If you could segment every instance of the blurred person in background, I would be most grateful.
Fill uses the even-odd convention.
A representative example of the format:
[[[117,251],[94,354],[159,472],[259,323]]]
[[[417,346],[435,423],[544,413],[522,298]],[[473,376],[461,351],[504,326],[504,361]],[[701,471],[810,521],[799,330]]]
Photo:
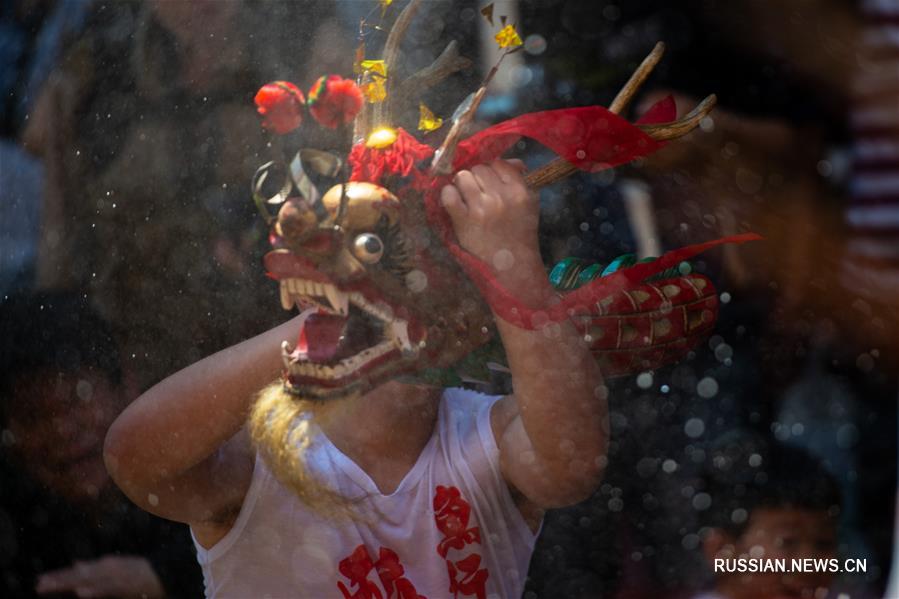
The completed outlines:
[[[77,293],[53,293],[13,296],[0,303],[0,334],[4,340],[0,373],[0,423],[3,459],[0,468],[0,583],[9,597],[30,597],[39,595],[93,597],[195,597],[202,593],[201,577],[188,531],[140,511],[117,490],[106,471],[101,454],[106,430],[134,394],[129,375],[121,370],[117,346],[108,327]]]
[[[711,449],[711,459],[705,470],[703,490],[709,504],[705,513],[706,528],[702,541],[702,550],[712,577],[711,590],[697,595],[695,599],[784,599],[790,597],[826,597],[835,573],[829,570],[837,556],[837,536],[841,497],[837,482],[823,464],[805,451],[734,430]],[[800,572],[794,571],[794,560],[826,560],[828,567]],[[786,572],[770,571],[751,572],[752,562],[761,570],[765,560],[782,560]]]
[[[34,144],[46,163],[48,176],[36,270],[36,285],[41,288],[83,288],[104,317],[122,331],[123,360],[133,367],[139,389],[144,389],[167,374],[266,325],[267,312],[255,308],[275,301],[275,287],[264,284],[264,273],[256,267],[266,246],[265,232],[248,197],[246,183],[270,152],[251,101],[260,84],[271,79],[301,80],[307,60],[327,70],[337,70],[333,57],[351,57],[351,52],[332,52],[334,24],[328,2],[281,3],[221,2],[202,0],[195,2],[94,2],[86,15],[83,33],[66,47],[58,70],[43,91],[32,119]],[[157,344],[164,334],[171,344]]]
[[[0,294],[33,287],[44,188],[45,168],[31,144],[31,114],[35,110],[40,93],[56,65],[65,43],[79,32],[90,3],[85,0],[19,0],[0,4]]]

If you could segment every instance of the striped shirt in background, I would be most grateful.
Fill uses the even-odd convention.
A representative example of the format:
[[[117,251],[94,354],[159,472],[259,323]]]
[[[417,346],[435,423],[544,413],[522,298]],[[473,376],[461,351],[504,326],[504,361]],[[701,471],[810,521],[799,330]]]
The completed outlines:
[[[852,90],[853,94],[851,125],[854,138],[853,157],[854,168],[846,217],[848,228],[848,246],[843,272],[843,281],[846,287],[870,298],[894,304],[899,302],[899,0],[863,0],[862,5],[864,21],[857,68]]]

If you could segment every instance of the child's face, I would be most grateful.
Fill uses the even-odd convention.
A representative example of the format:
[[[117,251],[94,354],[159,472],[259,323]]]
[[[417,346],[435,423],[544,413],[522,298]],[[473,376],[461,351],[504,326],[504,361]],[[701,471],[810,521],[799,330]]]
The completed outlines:
[[[785,559],[789,571],[792,559],[829,559],[835,557],[836,539],[835,526],[832,518],[824,511],[789,508],[758,508],[752,511],[747,528],[737,539],[723,545],[715,556],[721,558]],[[758,573],[718,573],[717,590],[734,599],[762,599],[813,598],[823,596],[825,592],[815,590],[827,588],[833,575],[825,572],[782,573],[777,572]]]
[[[102,455],[105,434],[117,414],[120,403],[118,387],[111,383],[106,377],[90,371],[74,373],[54,373],[49,371],[16,379],[12,388],[16,408],[9,414],[8,425],[15,441],[12,449],[28,473],[54,493],[72,501],[95,499],[109,481]]]

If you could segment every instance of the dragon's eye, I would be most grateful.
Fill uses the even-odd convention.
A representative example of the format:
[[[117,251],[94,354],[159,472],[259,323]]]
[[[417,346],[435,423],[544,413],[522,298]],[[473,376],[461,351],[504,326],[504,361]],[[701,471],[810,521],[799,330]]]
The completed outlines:
[[[364,233],[357,236],[353,243],[353,254],[362,262],[369,265],[378,263],[384,254],[384,245],[380,237],[372,233]]]

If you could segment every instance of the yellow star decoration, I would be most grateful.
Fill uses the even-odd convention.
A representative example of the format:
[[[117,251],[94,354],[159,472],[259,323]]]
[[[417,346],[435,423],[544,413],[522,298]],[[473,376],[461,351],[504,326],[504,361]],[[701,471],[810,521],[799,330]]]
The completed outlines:
[[[507,25],[496,34],[495,39],[501,49],[520,46],[523,42],[515,28],[511,24]]]
[[[360,66],[364,72],[370,72],[379,74],[384,77],[386,77],[387,70],[385,60],[361,60]]]
[[[361,86],[364,95],[369,103],[378,103],[383,101],[387,98],[386,86],[387,66],[383,60],[364,60],[359,64],[363,72],[363,82]]]
[[[424,103],[420,103],[420,119],[418,125],[418,130],[426,132],[430,132],[439,129],[443,123],[443,119],[435,115]]]

